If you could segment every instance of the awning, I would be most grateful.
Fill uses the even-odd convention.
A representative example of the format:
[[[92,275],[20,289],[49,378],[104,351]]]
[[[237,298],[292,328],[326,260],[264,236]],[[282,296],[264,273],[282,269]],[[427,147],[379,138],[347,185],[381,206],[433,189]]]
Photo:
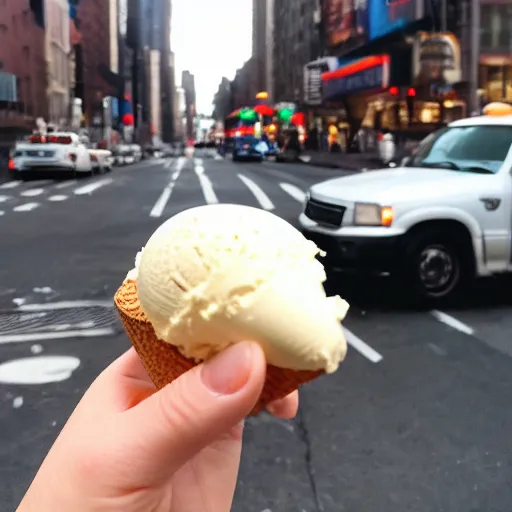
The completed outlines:
[[[368,91],[388,89],[390,80],[390,56],[386,54],[366,57],[350,63],[334,71],[327,72],[322,75],[323,97],[324,100],[331,100],[341,96]]]

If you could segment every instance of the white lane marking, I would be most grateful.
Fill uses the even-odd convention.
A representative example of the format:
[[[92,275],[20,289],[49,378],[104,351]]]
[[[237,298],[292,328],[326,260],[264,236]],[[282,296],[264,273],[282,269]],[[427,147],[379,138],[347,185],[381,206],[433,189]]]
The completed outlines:
[[[202,166],[203,164],[203,159],[199,158],[195,158],[195,164],[198,166]]]
[[[360,353],[362,355],[374,363],[379,363],[383,358],[383,356],[377,352],[371,347],[359,338],[346,328],[343,328],[344,330],[347,343]]]
[[[198,177],[205,201],[209,204],[218,204],[219,202],[214,190],[212,183],[208,177],[204,173],[204,168],[200,165],[195,165],[195,171]]]
[[[21,192],[20,195],[26,197],[34,197],[43,194],[45,190],[42,188],[34,188],[36,189],[31,189]]]
[[[170,198],[175,185],[186,162],[185,158],[180,158],[177,162],[175,172],[171,175],[171,180],[167,186],[163,190],[160,196],[157,200],[150,213],[150,217],[155,218],[161,217]]]
[[[39,356],[8,361],[0,365],[0,382],[6,384],[23,385],[44,384],[64,381],[70,378],[75,370],[79,368],[80,362],[79,358],[68,356]],[[24,403],[22,400],[20,406]]]
[[[466,324],[447,314],[436,310],[431,311],[431,313],[439,322],[443,323],[451,328],[470,336],[474,334],[474,329]]]
[[[170,168],[173,162],[171,161],[173,160],[169,160],[165,162],[164,167],[166,168]]]
[[[69,180],[71,181],[66,181],[58,184],[54,187],[57,189],[62,189],[67,188],[78,183],[78,180]]]
[[[74,195],[86,195],[90,194],[100,188],[107,185],[111,184],[114,180],[110,178],[99,180],[88,184],[84,186],[74,190]]]
[[[53,195],[48,198],[49,201],[54,202],[59,202],[64,201],[68,199],[68,196],[66,195]]]
[[[42,353],[44,349],[43,349],[42,345],[39,344],[35,344],[31,346],[31,353],[35,355],[38,355]]]
[[[73,338],[109,336],[115,334],[115,330],[112,328],[97,328],[95,329],[90,329],[72,330],[60,332],[47,332],[31,333],[7,335],[0,335],[0,345],[14,343],[22,343],[38,341]]]
[[[243,182],[252,193],[262,208],[266,210],[272,210],[276,208],[270,199],[266,194],[255,182],[241,174],[238,174],[239,179]]]
[[[1,210],[0,211],[0,216],[6,215],[5,214],[5,212]]]
[[[288,183],[281,183],[279,184],[281,188],[281,189],[293,198],[299,202],[304,202],[306,196],[305,192],[296,186]]]
[[[11,199],[12,196],[0,195],[0,203],[2,203],[6,202],[10,199]]]
[[[0,185],[0,189],[12,189],[17,187],[20,186],[22,182],[20,181],[11,181]]]
[[[51,302],[39,304],[19,304],[15,311],[24,312],[33,312],[52,311],[66,309],[96,307],[104,307],[113,308],[113,301],[107,300],[76,300],[74,301],[69,301]]]
[[[18,409],[22,407],[23,405],[24,400],[22,396],[17,396],[13,401],[13,405],[11,406],[15,409]]]
[[[39,203],[27,203],[20,205],[13,208],[13,211],[18,212],[26,212],[31,211],[35,209],[39,206]]]

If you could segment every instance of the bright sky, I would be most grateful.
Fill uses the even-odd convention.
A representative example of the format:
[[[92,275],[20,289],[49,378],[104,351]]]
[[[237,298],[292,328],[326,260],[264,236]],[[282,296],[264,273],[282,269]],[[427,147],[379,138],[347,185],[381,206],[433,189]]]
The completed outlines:
[[[184,69],[190,70],[195,76],[197,102],[196,109],[198,113],[210,114],[212,109],[212,100],[222,77],[233,79],[237,69],[250,57],[252,49],[252,0],[172,0],[172,24],[171,47],[175,54],[177,84],[181,84],[181,74]]]

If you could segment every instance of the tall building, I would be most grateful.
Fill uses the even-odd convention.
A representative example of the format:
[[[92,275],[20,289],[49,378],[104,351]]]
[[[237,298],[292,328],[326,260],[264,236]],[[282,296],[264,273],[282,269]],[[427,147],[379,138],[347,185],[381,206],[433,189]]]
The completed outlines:
[[[236,73],[234,80],[231,83],[232,110],[245,106],[253,105],[255,98],[255,93],[259,91],[257,86],[259,67],[257,66],[257,62],[254,58],[250,58]]]
[[[162,59],[161,62],[162,67],[161,72],[162,129],[162,140],[167,143],[173,142],[174,138],[173,104],[174,100],[175,83],[174,76],[174,55],[171,51],[170,40],[171,42],[171,31],[172,11],[171,0],[160,0],[160,6],[161,28],[161,35],[160,46]]]
[[[217,91],[214,97],[213,103],[214,107],[212,115],[213,119],[219,121],[224,121],[229,114],[233,111],[232,106],[233,101],[232,98],[232,86],[231,82],[227,77],[223,77],[220,83]]]
[[[43,1],[17,0],[3,3],[0,10],[0,162],[6,157],[11,146],[17,137],[31,132],[36,126],[35,122],[38,117],[48,120],[48,108],[44,16]]]
[[[189,70],[184,70],[182,73],[181,87],[185,90],[185,106],[186,128],[186,137],[189,139],[194,137],[194,119],[196,115],[196,108],[195,106],[196,102],[195,79],[194,75]]]
[[[317,0],[305,0],[301,2],[294,0],[274,0],[274,19],[279,28],[274,31],[274,60],[273,64],[274,86],[274,101],[299,101],[303,96],[303,66],[321,55],[322,49],[318,29],[318,5]]]
[[[75,57],[75,81],[74,96],[81,99],[86,126],[93,126],[103,122],[103,99],[108,96],[117,96],[121,86],[118,73],[119,54],[117,15],[117,5],[115,0],[110,0],[103,2],[93,2],[81,0],[76,7],[76,15],[72,13],[71,36]]]
[[[70,26],[69,17],[69,5],[67,0],[45,0],[44,5],[44,14],[46,22],[46,36],[45,45],[48,74],[48,89],[49,109],[48,120],[52,123],[63,125],[67,124],[70,113],[70,93],[72,80]]]
[[[274,0],[253,0],[253,16],[252,39],[252,57],[254,61],[256,79],[255,79],[253,95],[261,91],[265,91],[269,93],[269,97],[272,101],[273,85],[273,57],[274,35]]]
[[[174,58],[171,51],[170,42],[172,7],[171,0],[129,0],[129,11],[128,18],[130,46],[133,52],[132,74],[135,115],[138,126],[138,131],[144,139],[146,130],[152,137],[154,143],[165,142],[171,142],[174,137],[173,106],[174,102]]]

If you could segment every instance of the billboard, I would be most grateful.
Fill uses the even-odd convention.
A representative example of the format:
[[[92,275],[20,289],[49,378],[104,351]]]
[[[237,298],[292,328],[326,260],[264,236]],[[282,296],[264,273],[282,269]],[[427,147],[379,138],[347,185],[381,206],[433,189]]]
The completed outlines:
[[[356,38],[360,38],[362,44],[368,40],[368,0],[323,0],[322,5],[323,28],[326,40],[327,47],[335,47],[345,43],[350,40]]]
[[[323,0],[322,5],[323,27],[327,46],[331,48],[342,45],[350,41],[355,46],[361,45],[395,31],[400,30],[417,19],[416,4],[418,0]]]
[[[373,40],[386,35],[392,32],[403,29],[412,22],[416,20],[416,0],[369,0],[370,4],[369,9],[369,23],[370,27],[369,34],[369,38]]]

